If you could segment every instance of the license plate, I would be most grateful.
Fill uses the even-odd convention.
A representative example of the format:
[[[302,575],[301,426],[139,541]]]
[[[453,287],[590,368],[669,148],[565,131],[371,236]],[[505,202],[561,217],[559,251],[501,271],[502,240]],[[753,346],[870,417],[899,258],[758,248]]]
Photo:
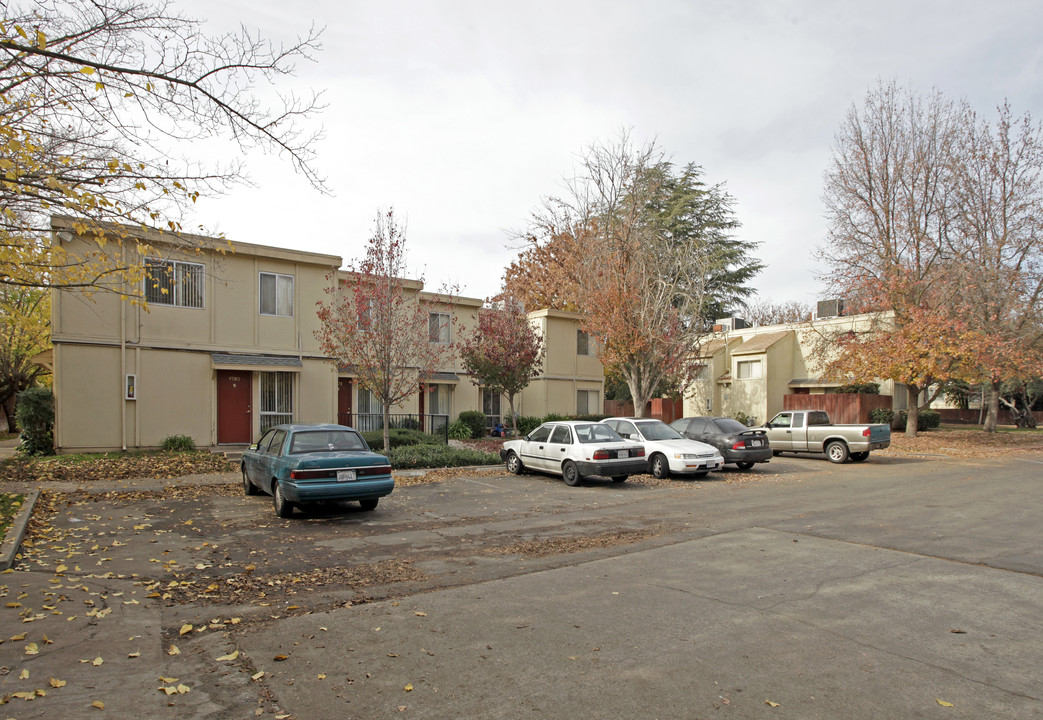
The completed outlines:
[[[351,482],[357,480],[356,471],[354,470],[337,470],[337,478],[338,482]]]
[[[758,439],[755,439],[750,441],[751,446],[754,447],[758,447],[762,445],[762,441]]]
[[[619,450],[621,451],[617,451],[617,458],[628,458],[629,456],[629,451],[625,450]]]

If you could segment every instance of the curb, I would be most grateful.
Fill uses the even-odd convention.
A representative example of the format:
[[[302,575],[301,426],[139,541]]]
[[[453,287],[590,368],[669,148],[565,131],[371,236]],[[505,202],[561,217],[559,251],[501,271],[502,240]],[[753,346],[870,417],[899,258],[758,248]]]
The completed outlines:
[[[27,491],[21,508],[8,529],[0,545],[0,571],[7,571],[13,566],[26,531],[35,504],[41,492],[37,489]]]

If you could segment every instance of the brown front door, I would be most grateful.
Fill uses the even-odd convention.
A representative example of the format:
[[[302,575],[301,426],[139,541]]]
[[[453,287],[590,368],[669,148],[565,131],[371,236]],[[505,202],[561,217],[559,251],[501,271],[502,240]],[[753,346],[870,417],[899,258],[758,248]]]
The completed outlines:
[[[239,444],[250,443],[252,424],[251,419],[252,375],[251,371],[231,371],[217,370],[217,411],[218,415],[217,432],[217,443],[222,444]]]
[[[342,425],[351,426],[352,418],[352,378],[338,378],[338,417],[337,422]]]

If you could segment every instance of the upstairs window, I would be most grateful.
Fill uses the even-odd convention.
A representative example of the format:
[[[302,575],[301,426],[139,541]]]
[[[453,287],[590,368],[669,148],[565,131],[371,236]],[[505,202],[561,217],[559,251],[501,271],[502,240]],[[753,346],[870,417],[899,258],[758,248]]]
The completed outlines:
[[[204,265],[195,263],[147,258],[144,261],[145,272],[144,285],[144,296],[147,303],[151,304],[193,308],[203,308],[203,287]]]
[[[758,379],[762,377],[761,360],[754,360],[752,361],[741,361],[737,362],[737,375],[738,379]]]
[[[261,272],[260,277],[260,314],[267,315],[289,317],[293,315],[294,276],[288,275]]]
[[[450,344],[450,316],[446,313],[431,312],[429,315],[429,342],[433,343],[446,344]]]
[[[591,415],[601,413],[601,408],[599,402],[599,392],[595,390],[577,390],[577,407],[576,411],[577,415]]]
[[[587,356],[591,354],[590,349],[590,343],[589,334],[581,330],[577,330],[577,355],[583,356]]]

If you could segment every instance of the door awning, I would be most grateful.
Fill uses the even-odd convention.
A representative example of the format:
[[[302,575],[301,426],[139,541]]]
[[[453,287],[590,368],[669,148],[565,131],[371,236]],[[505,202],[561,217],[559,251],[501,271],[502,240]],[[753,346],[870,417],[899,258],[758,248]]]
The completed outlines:
[[[212,353],[212,367],[219,369],[227,369],[248,370],[258,368],[270,368],[287,371],[297,371],[303,366],[300,357],[261,355],[252,355],[217,353]]]

